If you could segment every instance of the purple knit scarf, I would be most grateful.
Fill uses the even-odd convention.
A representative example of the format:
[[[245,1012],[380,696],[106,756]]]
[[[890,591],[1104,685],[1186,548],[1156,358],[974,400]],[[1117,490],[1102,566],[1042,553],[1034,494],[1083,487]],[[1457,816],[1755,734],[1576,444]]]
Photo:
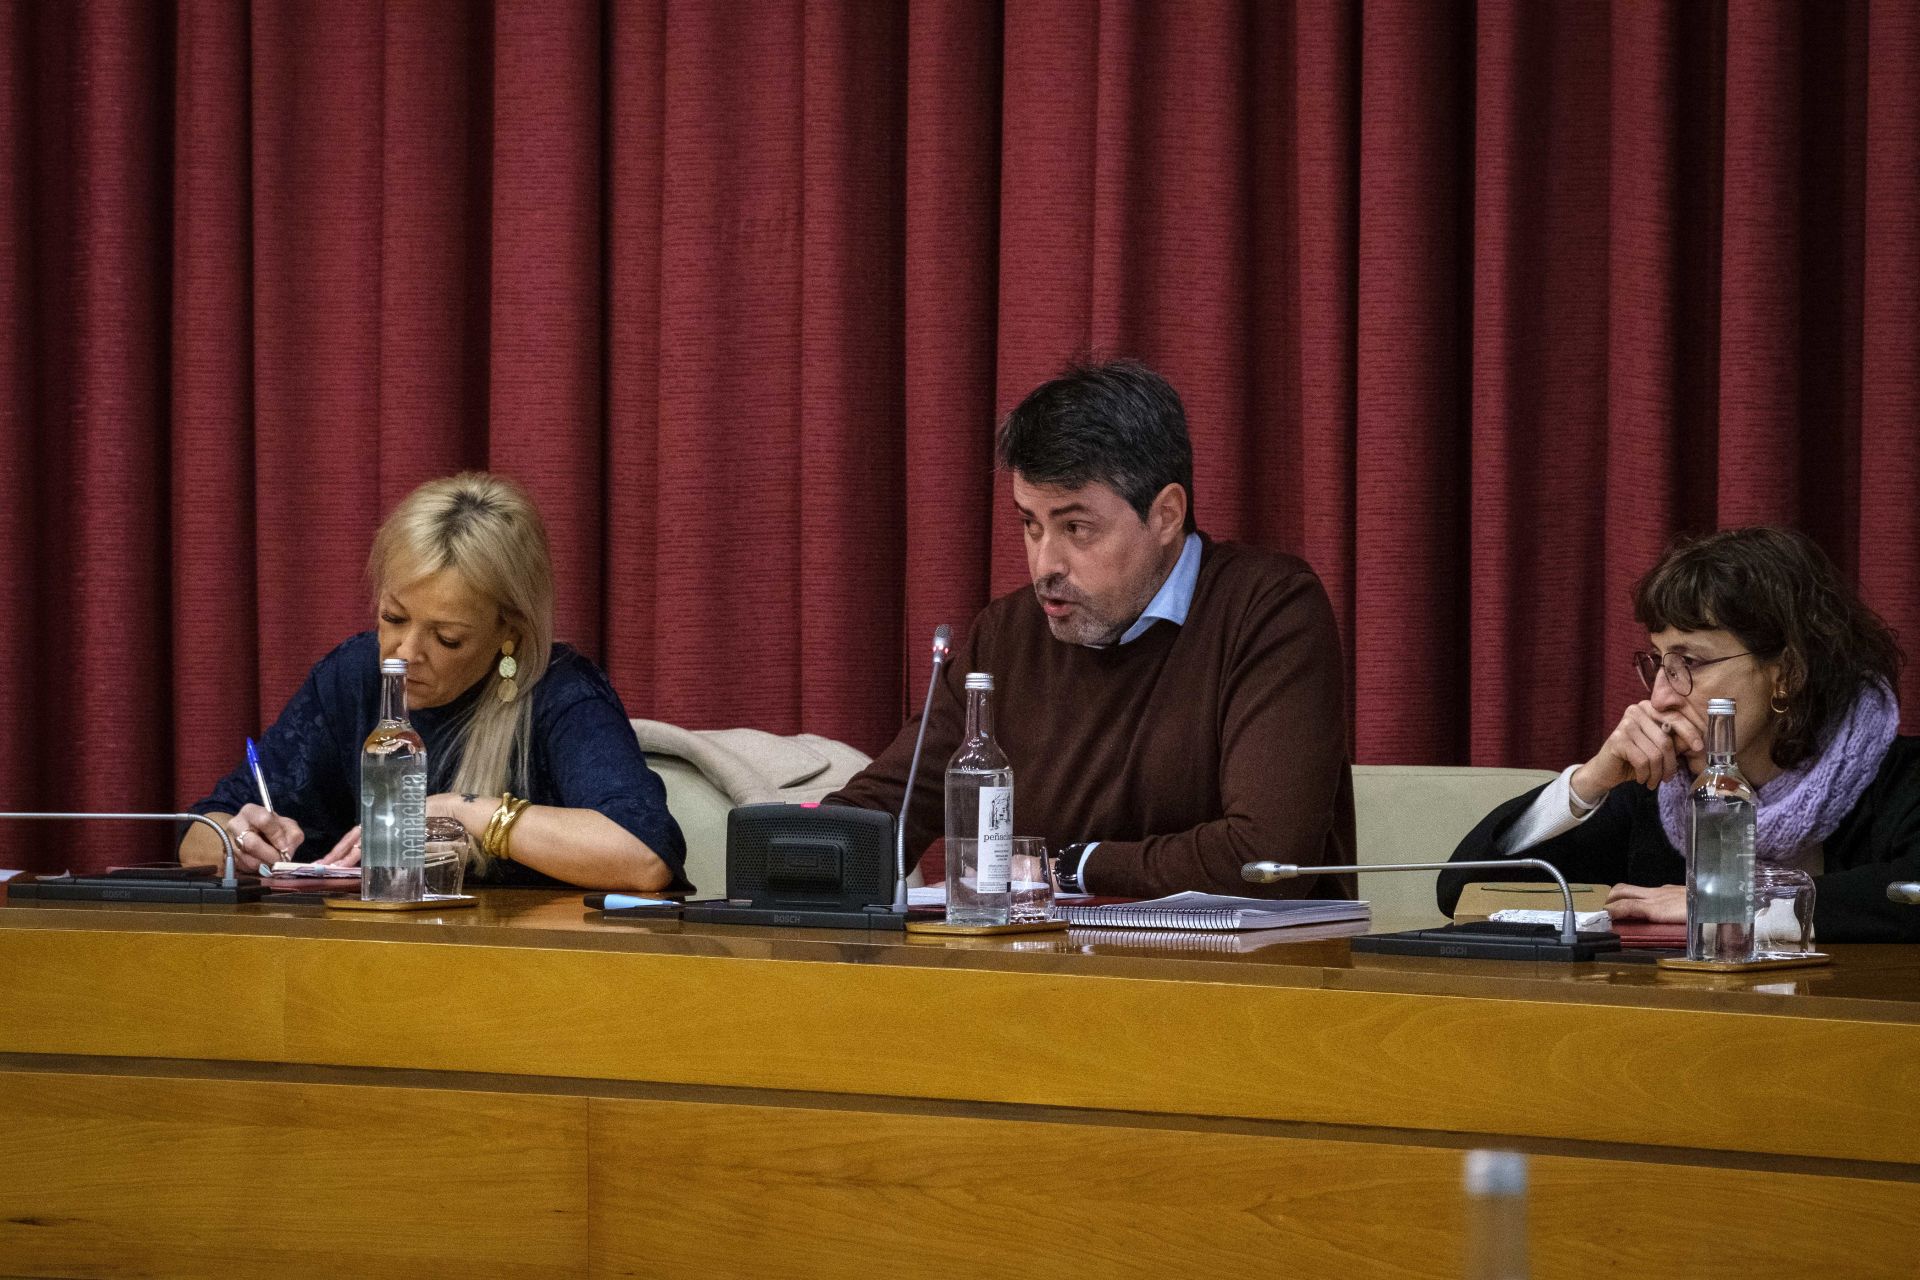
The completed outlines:
[[[1877,772],[1899,728],[1899,707],[1894,694],[1883,685],[1875,684],[1864,691],[1844,717],[1824,738],[1816,755],[1757,789],[1756,852],[1758,862],[1798,869],[1849,814]],[[1684,767],[1658,788],[1662,824],[1673,847],[1684,854],[1688,840],[1692,776]]]

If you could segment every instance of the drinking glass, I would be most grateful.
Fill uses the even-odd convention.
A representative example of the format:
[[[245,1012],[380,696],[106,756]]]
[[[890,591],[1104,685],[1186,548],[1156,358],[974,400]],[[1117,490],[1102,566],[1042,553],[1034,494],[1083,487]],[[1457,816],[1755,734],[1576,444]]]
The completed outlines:
[[[1814,951],[1814,919],[1815,887],[1810,876],[1804,871],[1761,865],[1754,871],[1755,958],[1794,956]]]
[[[458,820],[448,817],[429,817],[426,822],[426,835],[424,881],[425,893],[430,897],[459,895],[462,890],[465,869],[469,854],[469,839],[467,831]]]
[[[1054,919],[1057,891],[1052,865],[1044,840],[1038,837],[1014,837],[1010,870],[1011,899],[1009,919],[1013,923],[1034,923]]]

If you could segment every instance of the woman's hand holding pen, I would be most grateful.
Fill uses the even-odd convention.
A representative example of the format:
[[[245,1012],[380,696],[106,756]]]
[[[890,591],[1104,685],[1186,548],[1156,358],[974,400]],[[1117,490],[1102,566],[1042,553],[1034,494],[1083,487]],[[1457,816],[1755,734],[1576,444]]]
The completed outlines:
[[[300,824],[289,817],[273,813],[261,804],[248,803],[227,821],[227,830],[234,843],[236,870],[251,874],[291,855],[306,838]]]

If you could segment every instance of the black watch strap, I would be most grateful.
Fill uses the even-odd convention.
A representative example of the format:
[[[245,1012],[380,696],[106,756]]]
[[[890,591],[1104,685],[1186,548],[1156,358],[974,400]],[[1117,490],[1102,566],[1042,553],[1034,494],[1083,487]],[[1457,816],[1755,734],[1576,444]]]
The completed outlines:
[[[1057,891],[1062,894],[1080,894],[1086,892],[1081,881],[1080,868],[1088,842],[1066,845],[1055,855],[1054,862]]]

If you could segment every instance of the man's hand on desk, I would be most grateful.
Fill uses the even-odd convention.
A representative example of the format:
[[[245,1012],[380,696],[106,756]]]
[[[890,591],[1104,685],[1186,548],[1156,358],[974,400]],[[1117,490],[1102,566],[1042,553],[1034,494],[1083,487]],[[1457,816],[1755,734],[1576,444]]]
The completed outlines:
[[[1614,921],[1635,920],[1669,924],[1686,924],[1687,917],[1685,885],[1643,886],[1621,883],[1612,887],[1604,907]]]

